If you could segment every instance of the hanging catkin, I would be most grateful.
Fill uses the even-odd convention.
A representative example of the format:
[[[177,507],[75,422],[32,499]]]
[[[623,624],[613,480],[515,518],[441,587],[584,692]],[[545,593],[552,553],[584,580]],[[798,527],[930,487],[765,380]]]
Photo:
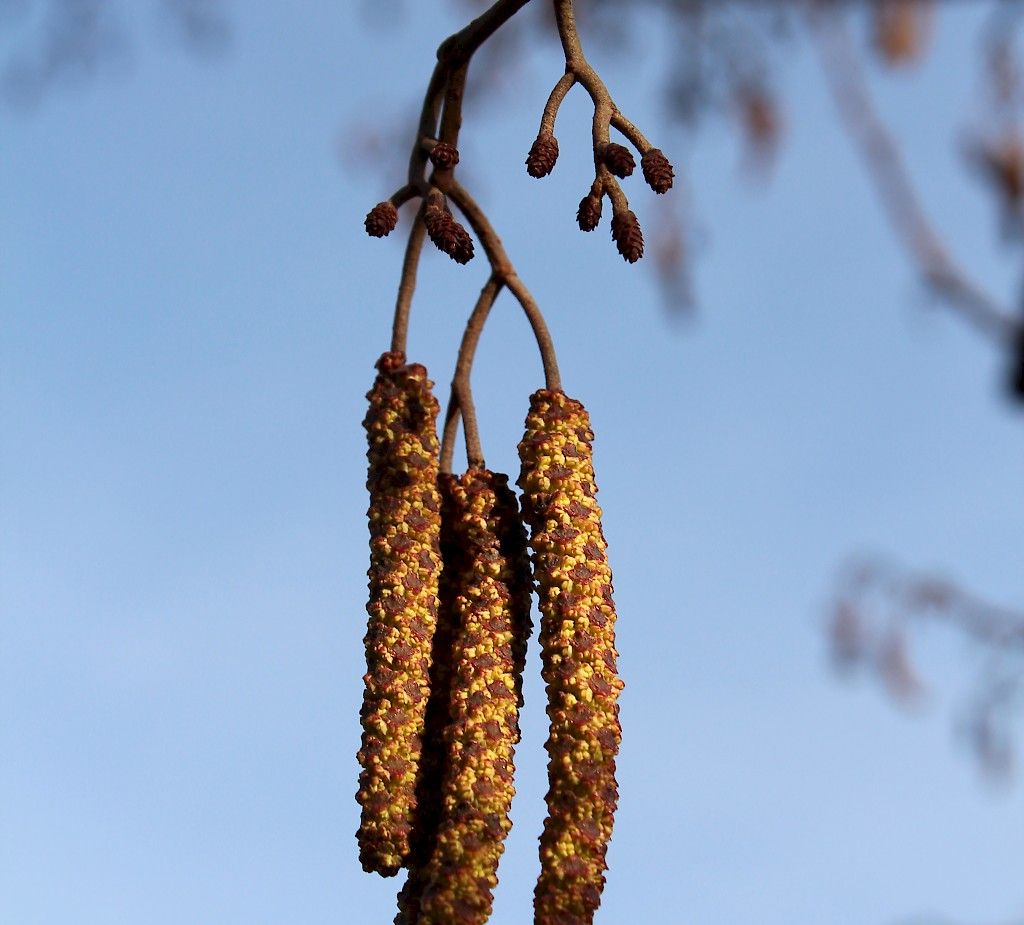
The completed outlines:
[[[540,595],[542,672],[547,688],[550,734],[546,745],[549,756],[548,814],[540,841],[541,873],[535,891],[535,925],[585,925],[592,922],[604,885],[605,857],[618,796],[614,763],[621,737],[616,700],[623,685],[617,674],[611,573],[608,565],[592,464],[592,433],[584,406],[559,391],[541,390],[533,394],[520,449],[524,515],[531,527],[535,577]]]
[[[417,804],[407,864],[409,874],[398,897],[399,910],[393,925],[417,925],[422,896],[429,880],[428,865],[436,844],[442,809],[442,786],[447,759],[445,732],[449,724],[455,638],[459,628],[458,617],[454,604],[465,556],[456,528],[460,508],[452,490],[453,480],[443,474],[438,481],[441,506],[440,548],[442,564],[439,586],[439,605],[437,625],[432,645],[432,662],[430,672],[430,693],[427,705],[417,790]]]
[[[514,749],[519,739],[518,711],[522,701],[522,675],[530,626],[531,580],[525,532],[514,493],[509,489],[507,476],[475,468],[459,478],[442,474],[442,494],[452,499],[452,533],[459,552],[444,564],[451,571],[455,632],[450,689],[449,722],[444,735],[446,749],[440,819],[434,849],[424,872],[425,888],[419,907],[418,925],[484,925],[491,912],[497,867],[511,823],[509,813],[513,795]]]
[[[429,669],[438,609],[440,506],[437,485],[439,448],[436,432],[437,404],[424,366],[406,363],[403,353],[385,353],[377,363],[378,375],[368,397],[370,404],[364,423],[368,437],[370,550],[368,624],[365,642],[367,669],[361,717],[363,732],[358,758],[361,766],[357,799],[363,808],[357,837],[363,869],[393,876],[409,854],[425,710],[429,693]]]

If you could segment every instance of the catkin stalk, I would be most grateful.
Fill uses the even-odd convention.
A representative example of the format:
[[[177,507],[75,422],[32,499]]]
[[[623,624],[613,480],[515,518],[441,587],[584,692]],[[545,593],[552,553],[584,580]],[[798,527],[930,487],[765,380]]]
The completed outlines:
[[[550,734],[546,744],[549,756],[548,814],[540,841],[541,872],[535,891],[535,925],[585,925],[592,922],[604,886],[605,857],[618,796],[614,764],[621,738],[617,700],[623,684],[617,675],[611,574],[607,559],[592,463],[592,433],[584,406],[559,391],[545,390],[534,393],[520,449],[524,515],[531,528],[535,577],[540,595],[542,672],[547,688]]]
[[[437,484],[439,457],[436,420],[439,408],[424,366],[405,363],[404,354],[393,352],[382,355],[364,423],[368,435],[370,551],[368,621],[365,643],[367,667],[361,716],[363,731],[358,757],[361,767],[357,797],[362,809],[358,838],[362,868],[388,876],[396,874],[410,852],[410,834],[416,806],[416,786],[429,685],[431,649],[438,613],[440,506]]]

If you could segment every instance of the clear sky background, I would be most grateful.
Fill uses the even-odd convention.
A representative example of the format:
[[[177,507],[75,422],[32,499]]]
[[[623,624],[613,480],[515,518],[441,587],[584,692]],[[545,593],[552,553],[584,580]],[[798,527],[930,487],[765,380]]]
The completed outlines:
[[[338,155],[360,132],[385,131],[418,104],[438,41],[459,25],[448,4],[410,4],[391,30],[362,16],[360,3],[233,3],[233,42],[219,61],[198,64],[161,37],[140,3],[133,48],[87,85],[55,88],[34,111],[0,110],[0,386],[2,539],[0,693],[0,921],[28,925],[390,923],[399,882],[361,873],[354,839],[367,551],[363,412],[376,358],[387,347],[402,241],[367,239],[361,219],[402,178],[344,167]],[[470,111],[462,145],[465,173],[546,312],[559,348],[566,391],[587,403],[596,432],[596,466],[616,583],[622,675],[621,801],[600,921],[746,925],[887,925],[926,911],[981,925],[1023,916],[1024,789],[987,786],[952,733],[949,710],[969,665],[962,645],[937,633],[924,670],[940,682],[923,710],[898,712],[872,684],[841,684],[830,670],[821,631],[832,579],[851,552],[893,553],[914,567],[942,569],[996,601],[1024,605],[1022,526],[1024,416],[1001,399],[1002,358],[961,323],[924,301],[835,118],[814,58],[799,44],[786,57],[787,138],[773,181],[760,190],[745,179],[734,133],[717,123],[691,142],[665,127],[658,81],[665,33],[652,27],[653,47],[622,57],[592,46],[619,103],[674,160],[704,230],[695,263],[699,314],[691,324],[667,318],[650,268],[626,266],[602,229],[586,237],[574,229],[575,207],[589,183],[587,98],[574,91],[558,121],[562,155],[553,177],[534,182],[522,167],[548,89],[563,69],[556,46],[538,40],[487,112]],[[977,10],[956,3],[922,72],[884,80],[886,116],[898,125],[933,216],[962,260],[996,292],[1015,292],[1020,252],[999,244],[991,201],[965,173],[953,139],[976,103]],[[505,296],[483,338],[474,380],[489,465],[515,473],[523,416],[542,375],[525,323]],[[532,648],[514,812],[493,919],[497,925],[529,922],[545,787],[543,692]],[[487,272],[481,259],[462,269],[428,248],[414,309],[409,355],[447,383],[462,323]],[[626,187],[648,228],[668,206],[634,178]]]

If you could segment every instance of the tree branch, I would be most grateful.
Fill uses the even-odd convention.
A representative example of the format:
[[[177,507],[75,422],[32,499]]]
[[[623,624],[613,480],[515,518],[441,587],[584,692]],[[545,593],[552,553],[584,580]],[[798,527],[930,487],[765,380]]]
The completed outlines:
[[[558,390],[562,387],[554,344],[542,313],[526,286],[516,272],[505,251],[502,243],[483,211],[468,192],[452,177],[445,177],[442,182],[442,187],[449,195],[469,222],[484,248],[492,268],[492,275],[500,280],[513,294],[519,302],[532,328],[541,356],[544,369],[546,387],[551,390]]]
[[[899,150],[887,129],[875,112],[858,55],[840,11],[828,9],[820,1],[809,5],[807,17],[812,37],[816,39],[822,66],[843,124],[862,155],[892,228],[915,264],[924,283],[952,309],[983,332],[1004,345],[1013,340],[1020,326],[1012,314],[971,280],[953,260],[939,236],[927,219]]]
[[[485,468],[485,463],[481,446],[470,380],[471,371],[476,349],[486,320],[503,284],[501,279],[492,274],[483,288],[474,309],[467,322],[458,354],[445,421],[440,457],[440,468],[442,472],[453,472],[454,447],[458,421],[461,414],[465,436],[468,468]]]
[[[425,208],[425,202],[418,212],[408,238],[398,291],[393,322],[391,352],[406,353],[409,319],[412,298],[415,288],[419,261],[426,232],[423,216]]]

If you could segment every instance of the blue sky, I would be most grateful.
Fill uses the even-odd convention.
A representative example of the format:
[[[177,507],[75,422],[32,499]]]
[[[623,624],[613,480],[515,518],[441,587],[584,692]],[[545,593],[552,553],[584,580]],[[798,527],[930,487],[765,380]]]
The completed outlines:
[[[22,924],[390,922],[397,883],[361,873],[354,839],[366,569],[364,397],[388,334],[402,241],[366,239],[361,218],[401,180],[344,166],[337,152],[377,124],[384,131],[419,101],[437,42],[460,23],[410,5],[397,32],[368,25],[356,4],[234,4],[232,46],[219,62],[198,63],[151,36],[88,85],[56,90],[33,112],[0,111],[0,309],[3,645],[0,649],[0,920]],[[462,167],[549,318],[568,391],[589,407],[617,597],[623,693],[622,798],[601,922],[883,925],[927,911],[982,925],[1024,915],[1018,863],[1024,851],[1024,791],[986,786],[951,733],[949,707],[966,664],[962,646],[938,640],[923,667],[941,682],[919,714],[897,712],[872,685],[839,683],[829,669],[820,630],[834,573],[850,553],[870,549],[943,570],[1005,605],[1024,605],[1021,505],[1024,420],[1001,400],[1002,357],[921,295],[834,116],[813,57],[796,50],[786,64],[787,138],[773,181],[761,190],[744,178],[733,132],[714,123],[694,142],[665,127],[657,85],[661,47],[643,63],[593,49],[620,104],[675,160],[703,231],[695,263],[699,316],[684,325],[665,317],[651,271],[623,264],[606,235],[575,232],[575,206],[588,185],[588,101],[575,91],[559,119],[560,164],[545,182],[530,180],[522,167],[545,96],[562,68],[554,45],[536,42],[489,111],[466,118]],[[941,18],[935,53],[917,76],[885,78],[885,115],[898,126],[932,214],[961,260],[995,292],[1015,293],[1017,252],[998,243],[990,202],[965,173],[953,140],[973,109],[977,14],[966,3]],[[488,464],[513,473],[528,396],[542,381],[528,331],[511,300],[501,298],[481,344],[474,380]],[[514,814],[492,921],[504,925],[529,920],[545,785],[543,693],[532,648]],[[486,272],[427,252],[414,309],[409,354],[447,382],[461,327]],[[634,180],[627,189],[648,227],[668,204]]]

